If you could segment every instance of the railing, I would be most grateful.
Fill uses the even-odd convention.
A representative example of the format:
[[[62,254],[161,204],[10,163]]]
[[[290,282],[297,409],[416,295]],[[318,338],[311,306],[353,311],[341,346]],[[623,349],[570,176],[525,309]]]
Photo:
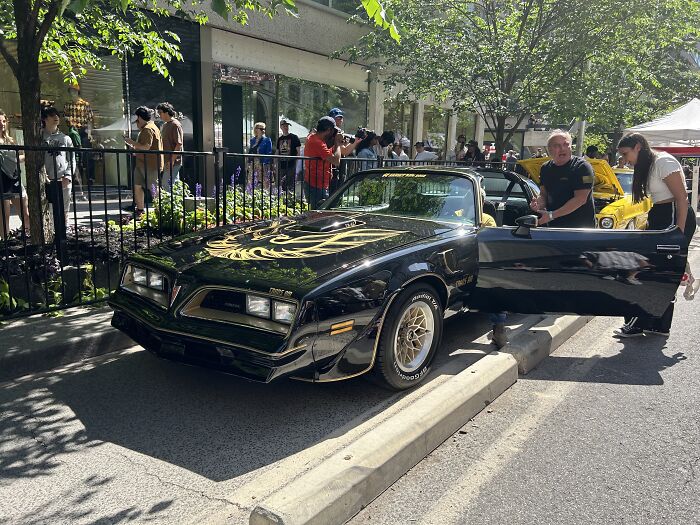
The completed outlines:
[[[6,166],[21,165],[25,155],[35,155],[43,165],[41,190],[46,192],[53,215],[53,241],[36,245],[30,241],[26,186],[0,180],[0,194],[3,198],[0,220],[0,319],[38,313],[52,312],[71,306],[86,305],[104,301],[119,284],[121,264],[129,255],[179,235],[228,224],[297,214],[314,207],[340,184],[359,171],[375,167],[422,165],[474,166],[467,163],[436,161],[404,161],[381,158],[373,159],[345,158],[327,182],[328,163],[319,159],[269,155],[253,155],[230,153],[223,149],[207,152],[129,151],[117,149],[83,149],[59,147],[32,147],[1,145],[0,150]],[[488,169],[502,169],[501,163],[483,163]]]

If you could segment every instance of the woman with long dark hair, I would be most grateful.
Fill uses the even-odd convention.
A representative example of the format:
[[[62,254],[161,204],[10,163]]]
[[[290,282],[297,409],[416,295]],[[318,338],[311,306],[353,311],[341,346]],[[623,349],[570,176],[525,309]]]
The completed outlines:
[[[649,196],[653,204],[648,215],[648,230],[663,230],[675,225],[684,233],[688,245],[696,229],[696,220],[695,213],[689,205],[687,195],[687,188],[680,163],[668,153],[651,149],[645,137],[638,133],[632,133],[623,137],[618,144],[618,151],[628,164],[634,166],[634,172],[632,190],[634,203],[639,202]],[[648,317],[626,317],[624,326],[614,333],[619,337],[631,337],[649,334],[668,336],[672,321],[674,306],[673,300],[660,318]]]
[[[368,130],[357,147],[356,150],[356,157],[362,159],[367,159],[359,163],[358,171],[362,171],[368,169],[378,167],[377,161],[377,155],[373,148],[379,143],[379,136],[373,131]]]

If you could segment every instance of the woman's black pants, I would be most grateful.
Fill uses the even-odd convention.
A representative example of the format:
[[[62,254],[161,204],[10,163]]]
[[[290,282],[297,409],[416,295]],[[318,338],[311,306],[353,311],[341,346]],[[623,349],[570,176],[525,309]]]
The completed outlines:
[[[625,323],[627,326],[649,330],[664,332],[669,332],[671,327],[674,309],[675,298],[670,303],[661,317],[644,316],[636,317],[625,316]],[[676,224],[676,207],[675,202],[670,202],[666,203],[658,204],[653,205],[649,212],[647,229],[652,230],[662,230],[666,229],[672,225]],[[696,215],[692,207],[689,207],[684,233],[688,246],[696,229]]]

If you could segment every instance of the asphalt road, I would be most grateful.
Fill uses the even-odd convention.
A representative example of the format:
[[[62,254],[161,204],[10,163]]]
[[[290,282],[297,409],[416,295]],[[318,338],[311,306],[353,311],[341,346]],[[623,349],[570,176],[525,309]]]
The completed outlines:
[[[355,517],[351,525],[442,524],[655,524],[700,524],[700,336],[700,296],[692,302],[678,299],[672,333],[668,340],[656,336],[620,341],[610,337],[620,320],[613,318],[596,318],[532,372],[518,382]],[[700,267],[700,241],[696,238],[692,259],[696,269]]]
[[[199,523],[211,510],[235,510],[242,524],[259,500],[278,485],[316,464],[343,445],[361,424],[375,414],[387,412],[404,394],[393,393],[362,379],[320,385],[291,381],[260,385],[210,371],[159,360],[138,348],[0,385],[0,524],[113,524],[133,521],[141,523]],[[466,314],[449,319],[435,369],[466,343],[483,335],[489,327],[484,315]],[[462,356],[466,364],[478,360],[491,346],[474,342],[471,353]]]

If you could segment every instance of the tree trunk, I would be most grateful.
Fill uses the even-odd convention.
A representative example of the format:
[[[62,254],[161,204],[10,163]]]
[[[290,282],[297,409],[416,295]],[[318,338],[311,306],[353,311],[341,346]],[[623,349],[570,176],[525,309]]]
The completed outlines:
[[[505,141],[505,136],[506,132],[505,125],[507,117],[498,115],[496,119],[496,127],[494,135],[495,139],[495,152],[496,158],[500,161],[502,157],[504,151]]]
[[[44,152],[25,151],[25,164],[30,222],[31,240],[32,244],[39,245],[53,242],[54,238],[53,218],[44,191],[44,183],[43,166]],[[41,146],[40,107],[40,94],[41,84],[38,68],[38,61],[24,60],[23,54],[18,51],[19,74],[17,79],[20,93],[22,127],[24,135],[24,144],[28,146]]]

